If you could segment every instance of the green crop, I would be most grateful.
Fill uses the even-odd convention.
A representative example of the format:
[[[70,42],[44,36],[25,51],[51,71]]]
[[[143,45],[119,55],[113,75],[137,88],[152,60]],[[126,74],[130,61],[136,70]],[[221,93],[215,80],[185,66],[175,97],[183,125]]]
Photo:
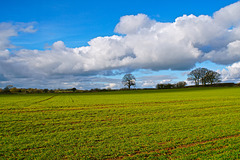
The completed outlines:
[[[145,159],[143,158],[155,159],[240,159],[240,88],[189,88],[185,89],[155,90],[143,90],[117,91],[93,93],[74,93],[54,94],[0,95],[0,159]]]

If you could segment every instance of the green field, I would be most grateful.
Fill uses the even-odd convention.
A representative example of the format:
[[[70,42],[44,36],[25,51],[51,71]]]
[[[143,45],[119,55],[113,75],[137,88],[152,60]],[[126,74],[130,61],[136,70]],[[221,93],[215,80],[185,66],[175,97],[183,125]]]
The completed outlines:
[[[190,88],[186,89],[113,91],[109,92],[89,93],[44,94],[10,95],[0,95],[0,159],[138,159],[148,158],[154,159],[240,159],[240,88]]]

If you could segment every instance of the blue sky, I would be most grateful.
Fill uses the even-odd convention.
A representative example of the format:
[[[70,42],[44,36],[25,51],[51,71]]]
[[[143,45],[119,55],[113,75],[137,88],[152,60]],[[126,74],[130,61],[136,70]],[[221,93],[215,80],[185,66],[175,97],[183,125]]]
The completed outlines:
[[[5,37],[0,40],[0,50],[3,58],[0,57],[0,87],[4,87],[9,84],[19,87],[48,88],[66,88],[75,87],[80,89],[101,88],[119,88],[124,87],[120,84],[122,76],[126,73],[133,73],[139,82],[137,82],[137,87],[153,87],[158,83],[174,83],[182,80],[186,80],[188,72],[195,67],[206,67],[210,69],[217,70],[224,75],[223,80],[238,82],[239,73],[235,71],[238,66],[238,58],[240,54],[236,53],[239,46],[239,23],[240,17],[238,13],[239,1],[235,0],[208,1],[206,0],[196,1],[184,0],[180,1],[150,0],[146,1],[128,0],[116,1],[104,0],[100,1],[94,0],[90,1],[72,0],[65,1],[61,0],[57,1],[51,0],[32,1],[28,0],[21,1],[15,0],[10,0],[1,2],[0,9],[0,36]],[[206,40],[208,36],[193,35],[187,29],[192,26],[204,31],[203,27],[204,25],[211,36],[216,37],[211,40]],[[158,35],[161,31],[166,33],[158,36],[170,41],[165,44],[163,41],[154,41],[151,47],[151,40],[147,39],[155,36],[152,34]],[[231,25],[227,29],[225,24],[230,24],[226,19],[228,10],[232,11],[231,15],[232,17]],[[146,50],[153,58],[143,62],[144,57],[141,52]],[[101,55],[106,57],[109,53],[113,55],[113,59],[102,58],[101,60],[97,57]],[[218,33],[208,29],[215,26],[220,26]],[[181,40],[177,39],[170,43],[172,37],[184,36]],[[177,58],[159,58],[162,56],[166,57],[169,53]],[[231,29],[234,34],[227,34],[224,30]],[[154,58],[164,59],[158,65]],[[220,39],[228,39],[223,42],[215,44],[215,41],[220,41]],[[180,27],[181,32],[174,29],[173,25]],[[194,46],[184,47],[178,45],[190,45]],[[110,47],[106,52],[104,45]],[[229,55],[226,59],[222,58],[225,54]],[[160,23],[168,26],[159,27]],[[176,53],[178,48],[182,55]],[[204,48],[211,48],[206,52]],[[141,42],[135,42],[141,38]],[[224,10],[218,11],[222,8],[226,8]],[[205,23],[214,24],[210,26]],[[158,43],[163,46],[159,48]],[[133,26],[133,30],[128,29]],[[75,54],[80,54],[74,58]],[[116,61],[116,57],[121,60]],[[101,66],[101,62],[106,65]],[[147,41],[143,44],[142,45],[142,41]],[[197,38],[203,38],[198,41]],[[215,58],[216,55],[221,58]],[[84,47],[91,46],[87,49]],[[135,25],[139,23],[139,27]],[[160,52],[161,48],[165,48]],[[179,18],[178,22],[175,20]],[[187,25],[183,24],[185,21]]]
[[[114,34],[114,28],[119,21],[120,17],[127,15],[134,15],[141,13],[148,15],[149,17],[161,22],[173,22],[176,18],[185,14],[203,15],[211,15],[219,9],[237,1],[235,0],[224,0],[218,1],[196,0],[198,1],[184,0],[180,1],[174,0],[170,1],[162,0],[157,1],[155,0],[142,1],[136,0],[125,0],[117,1],[105,0],[101,1],[95,0],[88,1],[76,0],[67,0],[69,1],[62,0],[58,1],[54,0],[49,0],[35,1],[27,0],[21,1],[17,0],[1,1],[0,12],[1,15],[0,20],[2,22],[23,22],[27,23],[32,22],[36,22],[35,27],[39,30],[34,34],[22,35],[12,38],[12,43],[19,46],[30,49],[43,49],[47,43],[50,45],[59,40],[64,41],[68,47],[78,47],[83,45],[87,45],[88,41],[98,36],[110,36]]]

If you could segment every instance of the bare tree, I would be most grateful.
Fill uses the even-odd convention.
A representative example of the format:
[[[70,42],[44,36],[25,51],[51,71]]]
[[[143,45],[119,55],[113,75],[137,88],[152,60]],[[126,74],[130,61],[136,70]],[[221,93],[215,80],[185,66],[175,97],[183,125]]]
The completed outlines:
[[[202,84],[202,85],[211,84],[218,82],[220,82],[220,77],[222,76],[218,73],[214,71],[206,69],[207,68],[199,68],[192,70],[188,75],[188,80],[196,82],[195,83],[195,85],[199,85],[200,81]]]
[[[206,75],[209,70],[205,68],[199,68],[200,70],[200,83],[201,81],[202,85],[206,85],[207,81],[207,79]]]
[[[209,82],[212,86],[213,83],[215,83],[221,82],[221,75],[217,72],[210,70],[205,74],[205,78],[208,84]]]
[[[194,81],[196,86],[199,85],[201,78],[201,69],[203,68],[199,68],[192,70],[188,75],[188,80],[190,81]]]
[[[131,86],[135,86],[136,84],[136,78],[131,74],[125,74],[123,78],[122,77],[122,82],[124,86],[128,86],[128,88],[129,90]]]

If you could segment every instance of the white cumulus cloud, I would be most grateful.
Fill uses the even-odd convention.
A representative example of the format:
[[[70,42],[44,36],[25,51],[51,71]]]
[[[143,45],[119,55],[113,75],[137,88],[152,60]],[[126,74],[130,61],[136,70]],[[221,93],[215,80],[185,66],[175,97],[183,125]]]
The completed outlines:
[[[236,62],[238,63],[235,63],[231,65],[226,67],[226,69],[223,69],[222,71],[218,71],[221,73],[222,77],[222,81],[237,82],[239,82],[240,80],[240,62]]]
[[[240,24],[239,18],[240,12],[240,3],[239,1],[235,3],[225,7],[216,12],[215,12],[213,17],[215,22],[225,27],[239,26]]]
[[[147,15],[143,14],[139,14],[135,16],[133,15],[129,15],[121,17],[120,22],[116,25],[115,30],[115,32],[123,34],[135,34],[139,32],[140,30],[144,29],[148,29],[152,27],[156,22],[155,21],[150,19]]]
[[[236,40],[236,41],[231,42],[224,47],[219,50],[214,50],[204,55],[204,59],[208,60],[209,59],[213,62],[223,64],[232,64],[230,63],[240,61],[240,40]]]

